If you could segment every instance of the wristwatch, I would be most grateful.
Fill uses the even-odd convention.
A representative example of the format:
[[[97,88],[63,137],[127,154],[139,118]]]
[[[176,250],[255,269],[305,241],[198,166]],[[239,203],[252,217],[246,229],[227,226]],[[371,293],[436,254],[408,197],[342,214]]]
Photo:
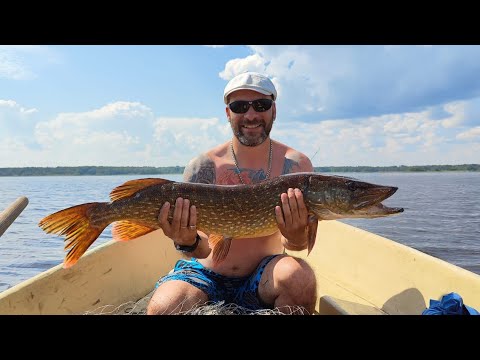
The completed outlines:
[[[197,232],[195,243],[191,245],[183,245],[175,244],[176,251],[177,250],[186,253],[193,252],[198,246],[199,242],[201,239],[201,238]]]

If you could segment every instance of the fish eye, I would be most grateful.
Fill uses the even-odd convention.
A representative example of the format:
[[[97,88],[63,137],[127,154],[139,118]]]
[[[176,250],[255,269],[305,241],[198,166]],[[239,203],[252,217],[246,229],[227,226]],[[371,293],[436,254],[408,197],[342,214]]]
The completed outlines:
[[[352,182],[348,182],[347,185],[346,183],[348,190],[353,191],[355,191],[357,189],[357,185],[356,183],[351,181]]]

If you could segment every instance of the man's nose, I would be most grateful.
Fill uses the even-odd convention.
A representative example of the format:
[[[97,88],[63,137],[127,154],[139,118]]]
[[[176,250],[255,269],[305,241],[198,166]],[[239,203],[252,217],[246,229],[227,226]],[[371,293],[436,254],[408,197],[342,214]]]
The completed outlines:
[[[257,114],[253,107],[254,106],[249,106],[248,110],[247,111],[244,115],[244,118],[248,120],[252,120],[256,118]]]

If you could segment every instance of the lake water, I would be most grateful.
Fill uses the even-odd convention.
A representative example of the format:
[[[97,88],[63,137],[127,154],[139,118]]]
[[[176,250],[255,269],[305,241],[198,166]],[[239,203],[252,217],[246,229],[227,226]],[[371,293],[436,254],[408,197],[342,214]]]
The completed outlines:
[[[350,219],[341,221],[378,234],[474,272],[480,274],[480,173],[476,172],[436,173],[343,173],[337,175],[348,176],[379,184],[396,186],[400,189],[390,198],[384,201],[385,205],[404,207],[406,212],[389,218],[369,219]],[[108,195],[110,190],[126,181],[142,177],[137,175],[125,176],[61,176],[29,177],[0,177],[0,212],[20,196],[28,196],[29,204],[18,218],[0,238],[0,291],[4,290],[61,263],[65,254],[63,250],[63,237],[44,233],[37,225],[40,219],[53,212],[75,205],[88,202],[109,201]],[[111,224],[91,247],[95,247],[111,240]],[[173,180],[181,180],[181,175],[159,175],[154,177],[161,177]]]

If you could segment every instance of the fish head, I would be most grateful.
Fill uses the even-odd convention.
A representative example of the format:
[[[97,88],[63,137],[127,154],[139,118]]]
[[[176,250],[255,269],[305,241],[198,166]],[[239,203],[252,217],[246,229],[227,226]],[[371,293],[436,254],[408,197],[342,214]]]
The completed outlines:
[[[391,208],[384,206],[381,202],[394,194],[398,189],[397,187],[380,185],[375,184],[348,177],[338,176],[313,175],[309,177],[308,186],[306,193],[306,201],[313,212],[322,219],[330,219],[364,217],[368,218],[391,215],[403,211],[401,208]]]

